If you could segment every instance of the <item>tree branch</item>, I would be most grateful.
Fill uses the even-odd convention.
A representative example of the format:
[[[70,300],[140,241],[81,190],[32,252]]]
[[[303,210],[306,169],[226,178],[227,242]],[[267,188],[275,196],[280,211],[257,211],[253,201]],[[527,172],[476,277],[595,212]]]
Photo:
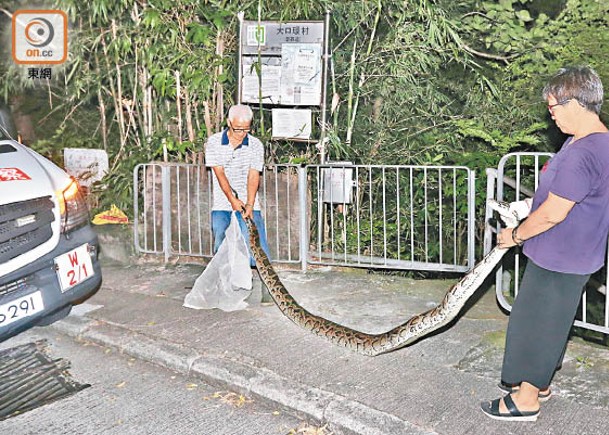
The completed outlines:
[[[482,52],[474,49],[470,47],[465,43],[461,43],[462,48],[469,53],[482,58],[494,60],[501,61],[508,64],[510,60],[520,56],[520,54],[515,54],[508,56],[502,56],[489,53]]]
[[[475,15],[483,17],[489,20],[489,21],[496,22],[496,20],[483,13],[476,11],[471,12],[467,13],[461,16],[464,18],[471,16],[475,16]]]

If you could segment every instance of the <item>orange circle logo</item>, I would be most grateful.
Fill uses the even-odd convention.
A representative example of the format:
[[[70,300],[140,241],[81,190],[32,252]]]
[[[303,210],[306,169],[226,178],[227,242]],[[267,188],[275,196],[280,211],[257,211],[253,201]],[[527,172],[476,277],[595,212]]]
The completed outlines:
[[[54,29],[52,23],[46,19],[41,17],[37,17],[30,20],[25,27],[24,32],[26,40],[29,44],[35,47],[43,47],[49,45],[54,37]]]

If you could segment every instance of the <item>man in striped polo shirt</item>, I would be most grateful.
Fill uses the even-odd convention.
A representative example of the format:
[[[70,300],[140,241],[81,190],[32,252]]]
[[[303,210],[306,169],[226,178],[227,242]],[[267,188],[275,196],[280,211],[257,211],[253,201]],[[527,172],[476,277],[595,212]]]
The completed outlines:
[[[244,105],[234,105],[228,110],[228,128],[211,136],[206,143],[205,154],[206,166],[212,168],[213,177],[212,229],[214,236],[214,254],[218,250],[225,237],[225,232],[230,223],[232,211],[235,211],[244,237],[249,247],[249,234],[243,218],[252,218],[259,232],[261,246],[270,258],[265,229],[257,194],[264,163],[264,147],[260,140],[249,134],[253,117],[251,107]],[[255,273],[255,277],[252,297],[256,303],[262,291],[262,302],[271,302],[270,296],[267,289]],[[250,258],[251,266],[255,266],[254,258]]]

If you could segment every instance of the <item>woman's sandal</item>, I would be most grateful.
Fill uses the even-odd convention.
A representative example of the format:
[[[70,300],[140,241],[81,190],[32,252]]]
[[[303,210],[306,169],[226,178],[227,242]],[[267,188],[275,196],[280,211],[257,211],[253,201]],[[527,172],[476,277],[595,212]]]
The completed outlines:
[[[519,386],[510,386],[499,382],[498,387],[499,389],[504,392],[510,394],[517,392],[519,390]],[[547,392],[542,392],[540,391],[538,395],[538,401],[541,403],[545,402],[551,398],[552,396],[552,390],[548,390]]]
[[[481,408],[485,415],[494,419],[506,421],[536,421],[541,411],[519,411],[510,395],[506,395],[503,399],[509,413],[501,413],[499,410],[500,398],[489,402],[481,402]]]

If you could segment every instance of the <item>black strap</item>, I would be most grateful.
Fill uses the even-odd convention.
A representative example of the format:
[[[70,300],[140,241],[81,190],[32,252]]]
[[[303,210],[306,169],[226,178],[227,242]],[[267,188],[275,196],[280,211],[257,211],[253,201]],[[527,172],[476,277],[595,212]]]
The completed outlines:
[[[490,402],[490,407],[491,413],[493,413],[495,415],[499,415],[499,409],[500,399],[496,399]]]
[[[513,400],[509,394],[503,398],[507,409],[512,416],[523,416],[523,415],[516,406]]]

